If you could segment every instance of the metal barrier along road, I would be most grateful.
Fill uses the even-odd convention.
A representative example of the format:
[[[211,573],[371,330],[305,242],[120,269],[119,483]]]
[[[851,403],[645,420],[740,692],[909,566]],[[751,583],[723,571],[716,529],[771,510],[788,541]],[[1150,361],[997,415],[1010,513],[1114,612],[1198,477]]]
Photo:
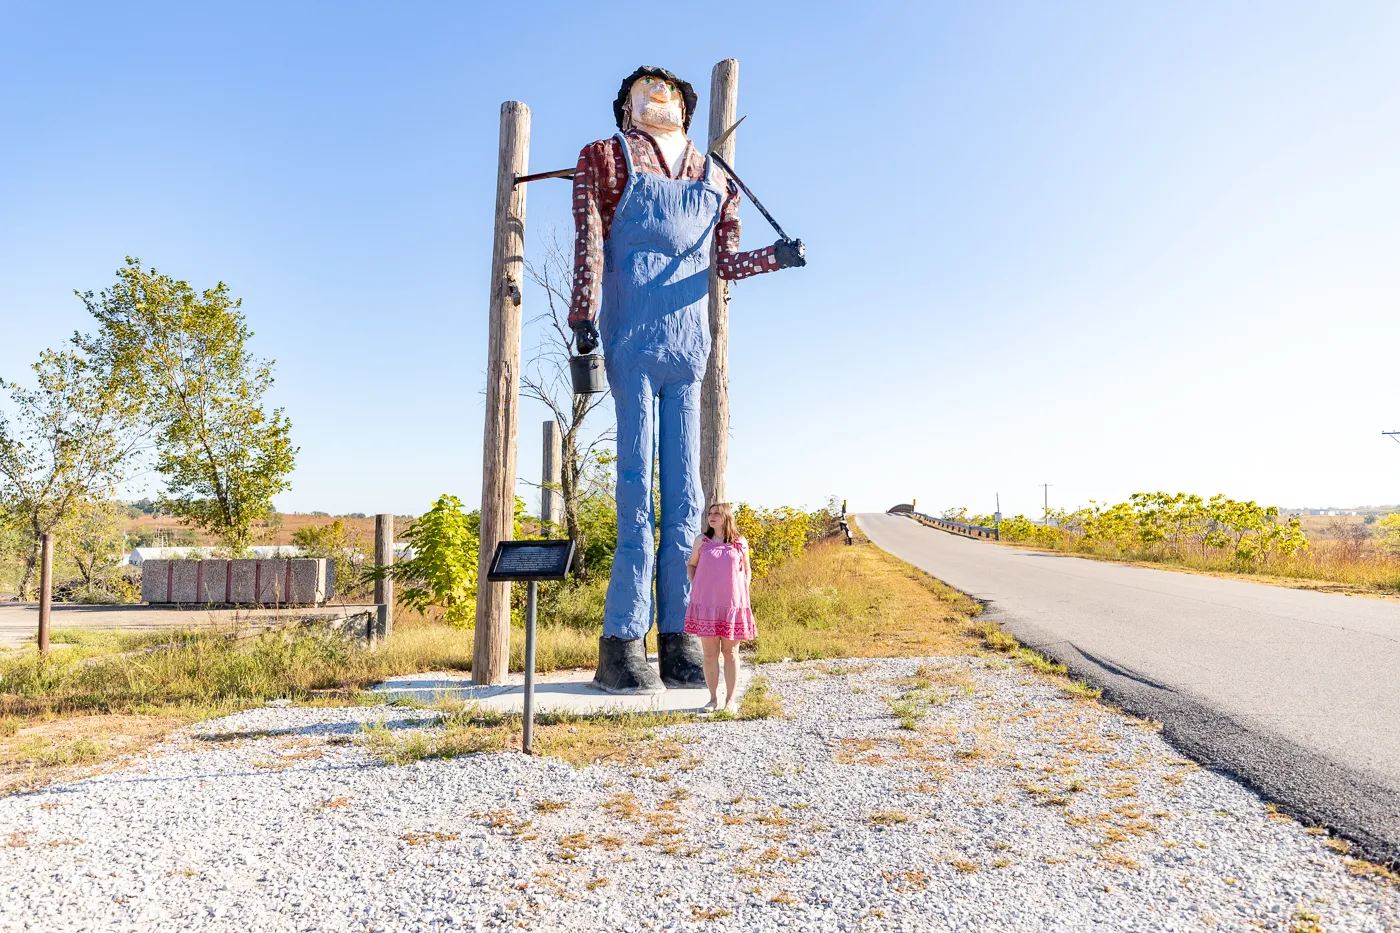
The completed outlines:
[[[952,533],[959,534],[970,537],[987,538],[999,541],[999,529],[995,528],[950,521],[909,510],[901,510],[897,513],[893,508],[891,514],[906,514],[922,524]]]

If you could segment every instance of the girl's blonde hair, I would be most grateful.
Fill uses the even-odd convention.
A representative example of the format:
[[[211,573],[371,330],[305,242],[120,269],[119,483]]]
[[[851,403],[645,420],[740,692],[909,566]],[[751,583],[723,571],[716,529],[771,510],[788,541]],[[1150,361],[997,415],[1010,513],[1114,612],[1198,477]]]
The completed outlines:
[[[706,520],[704,532],[705,536],[712,539],[715,537],[715,530],[709,523],[708,518],[709,510],[717,508],[721,511],[722,518],[720,529],[724,543],[736,543],[742,536],[733,513],[730,503],[713,503],[706,512]]]

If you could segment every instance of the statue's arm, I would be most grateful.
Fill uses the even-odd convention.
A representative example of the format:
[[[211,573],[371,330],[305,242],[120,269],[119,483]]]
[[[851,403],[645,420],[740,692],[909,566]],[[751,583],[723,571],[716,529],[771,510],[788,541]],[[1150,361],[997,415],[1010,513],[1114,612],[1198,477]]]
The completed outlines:
[[[603,265],[603,223],[600,199],[604,158],[611,164],[612,158],[607,139],[586,146],[580,153],[572,183],[575,236],[573,256],[573,282],[569,318],[570,326],[596,320],[601,292]]]
[[[741,223],[739,217],[740,192],[737,186],[730,179],[727,194],[716,230],[716,270],[720,278],[732,281],[788,267],[804,265],[806,261],[800,240],[780,240],[770,246],[745,252],[739,250]]]

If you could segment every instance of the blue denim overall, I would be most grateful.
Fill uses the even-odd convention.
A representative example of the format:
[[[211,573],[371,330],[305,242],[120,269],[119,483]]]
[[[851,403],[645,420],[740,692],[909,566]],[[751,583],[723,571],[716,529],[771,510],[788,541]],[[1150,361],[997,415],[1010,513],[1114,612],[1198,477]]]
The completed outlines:
[[[723,192],[712,183],[713,166],[707,157],[702,181],[686,181],[635,171],[627,140],[618,134],[629,178],[613,218],[604,253],[600,327],[607,376],[614,398],[617,423],[617,486],[618,540],[606,598],[604,636],[634,640],[647,634],[653,617],[653,554],[655,558],[656,617],[662,634],[681,633],[690,589],[686,566],[704,505],[699,467],[700,393],[711,347],[708,319],[708,295],[712,237],[723,203]],[[653,524],[652,470],[655,433],[659,433],[660,549],[656,550]]]

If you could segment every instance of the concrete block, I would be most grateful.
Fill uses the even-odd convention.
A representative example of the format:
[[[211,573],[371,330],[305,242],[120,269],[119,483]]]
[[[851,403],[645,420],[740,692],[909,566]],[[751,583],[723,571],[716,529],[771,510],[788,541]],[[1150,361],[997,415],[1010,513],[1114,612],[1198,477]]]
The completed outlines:
[[[142,568],[142,598],[149,603],[262,605],[267,606],[295,605],[316,606],[325,601],[327,589],[326,580],[329,561],[325,559],[153,560],[145,561]]]
[[[141,566],[142,576],[141,597],[144,602],[151,603],[167,602],[167,586],[170,560],[164,559],[148,559]]]
[[[187,560],[172,560],[173,573],[171,577],[170,597],[168,601],[180,604],[196,604],[201,601],[197,589],[197,583],[199,574],[198,565],[201,561]]]
[[[255,602],[261,605],[282,605],[287,601],[283,598],[284,584],[288,561],[279,559],[259,561]]]
[[[224,559],[207,559],[193,562],[197,564],[197,597],[196,602],[204,604],[221,604],[227,601],[226,596],[229,561]]]
[[[257,602],[258,565],[263,561],[252,559],[231,560],[231,581],[228,594],[228,602],[248,606]]]
[[[284,588],[282,595],[284,602],[295,605],[319,605],[325,597],[325,583],[327,559],[294,559],[287,561],[288,572],[283,576]]]

